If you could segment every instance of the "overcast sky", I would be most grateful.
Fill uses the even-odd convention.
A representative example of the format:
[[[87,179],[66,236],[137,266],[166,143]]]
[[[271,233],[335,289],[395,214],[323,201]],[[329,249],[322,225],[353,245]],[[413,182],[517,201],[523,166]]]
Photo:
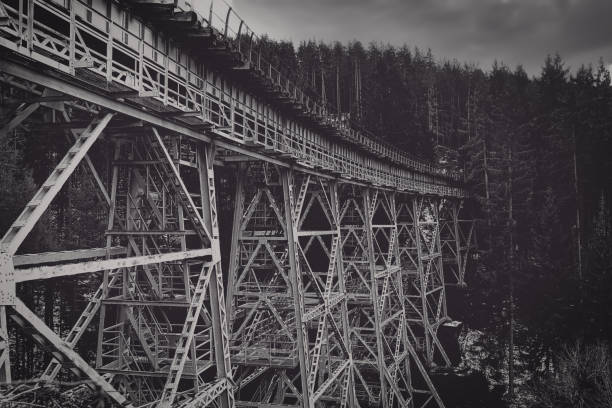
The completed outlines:
[[[487,70],[496,59],[512,67],[522,64],[530,75],[538,73],[546,54],[560,53],[568,66],[574,70],[582,63],[596,63],[602,56],[607,65],[612,64],[612,0],[233,0],[234,7],[256,33],[266,33],[274,39],[292,40],[297,45],[301,40],[312,39],[328,41],[338,40],[344,43],[354,39],[362,41],[365,45],[372,41],[401,45],[406,44],[424,49],[431,48],[436,58],[455,58],[462,62],[474,63]]]

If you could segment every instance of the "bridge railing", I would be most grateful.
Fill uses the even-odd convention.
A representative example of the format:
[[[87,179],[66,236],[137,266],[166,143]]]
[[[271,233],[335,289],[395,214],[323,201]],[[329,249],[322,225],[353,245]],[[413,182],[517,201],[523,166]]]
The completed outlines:
[[[246,65],[256,70],[262,75],[266,77],[282,92],[288,97],[300,104],[309,112],[328,125],[335,128],[339,132],[348,140],[361,145],[369,151],[382,157],[386,157],[402,165],[407,166],[417,171],[439,176],[447,177],[456,181],[461,179],[461,174],[435,165],[429,162],[417,159],[364,129],[360,129],[345,115],[335,112],[333,106],[307,94],[304,90],[265,58],[261,40],[233,8],[223,0],[211,1],[208,18],[203,20],[231,43],[234,48],[242,55]],[[215,4],[220,4],[223,6],[215,8]],[[223,13],[217,13],[221,9]]]

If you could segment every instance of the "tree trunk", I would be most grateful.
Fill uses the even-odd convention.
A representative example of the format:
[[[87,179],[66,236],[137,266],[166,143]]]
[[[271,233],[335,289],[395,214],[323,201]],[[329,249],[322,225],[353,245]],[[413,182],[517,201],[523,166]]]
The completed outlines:
[[[508,180],[507,187],[508,209],[509,244],[509,320],[509,332],[508,355],[508,396],[511,401],[514,397],[514,275],[514,240],[513,197],[513,140],[510,143],[508,162]]]
[[[488,161],[487,157],[488,153],[487,148],[487,138],[486,133],[483,136],[483,169],[484,173],[485,195],[485,201],[487,220],[488,240],[489,250],[493,249],[492,248],[492,223],[491,216],[490,195],[489,180]]]
[[[575,127],[572,127],[572,133],[574,146],[573,147],[573,160],[574,182],[574,186],[576,201],[576,228],[577,250],[577,259],[578,273],[580,285],[582,285],[582,256],[581,233],[580,210],[580,200],[578,182],[577,157],[577,148],[575,131]],[[582,300],[582,290],[581,292],[581,302]]]
[[[336,108],[338,116],[340,116],[341,111],[340,94],[340,81],[339,66],[340,62],[338,58],[336,69]]]

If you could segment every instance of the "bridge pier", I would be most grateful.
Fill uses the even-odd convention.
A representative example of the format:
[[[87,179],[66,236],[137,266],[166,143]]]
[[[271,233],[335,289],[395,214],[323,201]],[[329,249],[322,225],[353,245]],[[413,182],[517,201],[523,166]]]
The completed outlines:
[[[466,286],[465,277],[469,259],[476,248],[475,235],[475,221],[469,217],[468,208],[467,210],[465,200],[454,198],[445,198],[442,202],[440,208],[440,225],[441,249],[444,268],[445,281],[447,285],[455,285],[461,287]]]

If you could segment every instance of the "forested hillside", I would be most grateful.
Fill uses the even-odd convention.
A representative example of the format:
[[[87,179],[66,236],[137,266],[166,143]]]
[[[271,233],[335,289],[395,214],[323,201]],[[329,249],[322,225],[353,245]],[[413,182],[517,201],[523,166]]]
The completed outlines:
[[[441,60],[428,51],[383,45],[301,43],[296,49],[291,43],[263,39],[270,61],[356,124],[412,154],[463,170],[477,215],[478,263],[467,276],[468,288],[453,289],[449,294],[449,314],[464,323],[465,368],[485,373],[491,387],[497,385],[507,400],[534,407],[579,407],[577,398],[590,398],[612,384],[608,351],[612,342],[612,159],[612,91],[609,72],[602,64],[570,71],[559,56],[543,57],[541,73],[531,79],[522,68],[508,68],[501,63],[481,68]],[[0,135],[0,230],[4,231],[64,153],[60,141],[68,146],[63,129],[40,129],[26,139],[18,134]],[[87,178],[76,175],[64,189],[23,247],[24,252],[103,246],[105,222],[103,205]],[[64,334],[72,325],[95,285],[88,280],[63,279],[21,286],[20,298],[30,301],[49,326]],[[15,377],[31,376],[45,366],[44,360],[28,352],[30,339],[19,333],[14,364]],[[593,364],[574,370],[590,391],[586,397],[563,391],[552,375],[572,371],[571,363],[585,354]],[[95,356],[95,327],[79,347]],[[610,390],[589,407],[609,406]],[[218,200],[231,206],[231,198]],[[226,208],[220,214],[230,217]]]
[[[478,368],[486,372],[491,382],[503,386],[507,399],[538,406],[580,406],[565,383],[566,394],[547,400],[538,387],[556,388],[546,380],[561,370],[569,356],[584,353],[584,348],[575,344],[604,344],[595,350],[587,347],[586,354],[609,350],[612,333],[612,240],[610,215],[612,192],[612,94],[609,72],[601,62],[597,67],[583,66],[571,73],[559,55],[543,57],[541,73],[531,79],[521,67],[511,68],[499,63],[483,69],[435,58],[430,51],[373,44],[366,48],[360,43],[326,45],[303,42],[295,51],[290,43],[271,43],[271,58],[336,109],[375,134],[416,155],[462,168],[474,201],[478,204],[478,237],[480,257],[477,269],[468,278],[468,288],[460,293],[450,292],[450,313],[478,335]],[[597,394],[603,383],[592,372],[579,379],[594,387],[588,394]],[[589,406],[610,406],[609,390],[605,402]]]

